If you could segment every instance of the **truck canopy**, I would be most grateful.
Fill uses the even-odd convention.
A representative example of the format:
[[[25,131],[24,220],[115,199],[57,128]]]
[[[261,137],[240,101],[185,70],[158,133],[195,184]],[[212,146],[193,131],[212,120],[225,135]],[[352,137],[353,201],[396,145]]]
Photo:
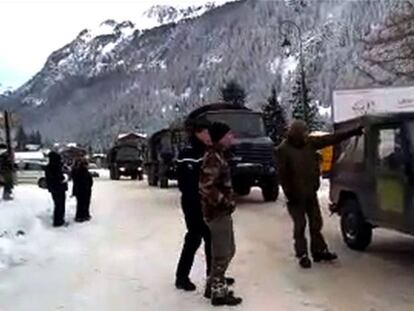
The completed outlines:
[[[205,114],[212,111],[227,110],[249,111],[252,111],[248,108],[243,106],[238,106],[233,104],[225,103],[212,103],[214,104],[210,104],[202,106],[201,107],[194,110],[189,114],[186,120],[186,124],[192,120],[196,119]]]
[[[357,118],[363,115],[370,114],[386,114],[414,112],[414,89],[413,85],[408,87],[398,87],[378,88],[364,89],[342,90],[333,91],[333,119],[334,123],[339,123]]]

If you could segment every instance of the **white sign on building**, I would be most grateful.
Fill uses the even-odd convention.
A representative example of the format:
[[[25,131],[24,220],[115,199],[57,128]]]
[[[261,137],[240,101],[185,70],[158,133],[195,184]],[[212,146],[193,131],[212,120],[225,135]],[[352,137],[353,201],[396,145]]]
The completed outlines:
[[[338,90],[333,92],[333,119],[334,123],[343,122],[366,114],[377,113],[414,112],[414,87],[390,87],[388,88],[356,89],[352,90]]]

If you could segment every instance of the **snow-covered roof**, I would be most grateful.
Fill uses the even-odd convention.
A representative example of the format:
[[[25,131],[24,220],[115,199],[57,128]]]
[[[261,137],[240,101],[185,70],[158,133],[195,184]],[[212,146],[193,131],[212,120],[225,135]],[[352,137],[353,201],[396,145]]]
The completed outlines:
[[[19,161],[20,160],[46,160],[46,158],[42,152],[15,152],[15,160]]]
[[[131,135],[132,137],[132,135],[140,138],[146,138],[147,136],[147,134],[139,133],[135,133],[131,132],[129,133],[122,133],[118,135],[117,139],[122,139],[126,137]]]

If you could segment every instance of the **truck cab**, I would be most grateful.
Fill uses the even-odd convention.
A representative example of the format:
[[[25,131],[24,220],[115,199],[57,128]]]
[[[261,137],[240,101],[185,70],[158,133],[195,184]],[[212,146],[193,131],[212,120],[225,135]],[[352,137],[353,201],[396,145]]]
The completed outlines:
[[[279,186],[274,156],[274,148],[272,140],[266,135],[263,121],[261,113],[253,111],[247,108],[224,103],[219,103],[204,106],[195,110],[188,116],[187,120],[195,119],[199,118],[208,120],[210,122],[224,122],[230,127],[235,137],[234,143],[229,152],[229,162],[231,170],[233,186],[236,193],[240,195],[248,195],[253,186],[257,186],[261,188],[263,197],[265,201],[275,201],[279,193]]]
[[[364,135],[360,137],[354,137],[334,147],[334,162],[331,174],[330,199],[332,203],[331,210],[339,214],[341,218],[340,224],[344,241],[351,248],[357,250],[365,250],[371,242],[373,229],[379,227],[390,229],[409,234],[414,236],[414,112],[404,111],[399,111],[398,106],[393,104],[392,97],[389,101],[388,109],[393,108],[392,112],[385,112],[378,107],[382,102],[373,96],[368,100],[372,104],[377,102],[377,111],[366,111],[363,115],[335,123],[335,131],[343,131],[360,125],[364,126]]]

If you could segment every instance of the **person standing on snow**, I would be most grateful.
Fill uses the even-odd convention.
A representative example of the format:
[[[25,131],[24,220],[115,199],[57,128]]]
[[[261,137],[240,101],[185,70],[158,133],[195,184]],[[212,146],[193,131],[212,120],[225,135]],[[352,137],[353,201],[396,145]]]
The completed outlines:
[[[187,229],[183,246],[176,272],[176,278],[175,285],[177,289],[181,289],[187,291],[193,291],[197,288],[191,281],[189,276],[194,260],[195,254],[201,244],[202,240],[204,241],[207,276],[209,275],[211,264],[211,252],[210,233],[208,228],[204,221],[201,208],[201,201],[199,193],[199,178],[201,163],[207,146],[211,145],[211,140],[208,131],[208,121],[197,120],[186,125],[189,132],[189,144],[179,153],[177,173],[178,177],[178,186],[181,193],[181,204]]]
[[[309,137],[306,123],[300,120],[294,120],[289,128],[287,138],[277,148],[277,154],[279,173],[282,187],[287,199],[287,207],[294,224],[294,244],[296,255],[302,268],[311,268],[312,263],[309,259],[307,241],[305,236],[306,224],[308,220],[311,240],[311,251],[314,262],[329,261],[337,260],[337,255],[330,252],[321,231],[323,226],[323,222],[319,205],[317,194],[320,184],[320,174],[319,159],[317,150],[339,143],[354,136],[362,135],[362,127],[347,132],[319,137]]]
[[[76,197],[77,201],[77,206],[75,220],[77,222],[83,222],[91,220],[90,211],[90,206],[92,190],[93,183],[93,179],[88,169],[88,164],[86,158],[81,158],[76,160],[75,164],[72,171],[73,186],[72,195]]]
[[[54,203],[53,222],[53,227],[59,227],[65,225],[65,211],[66,191],[68,190],[67,181],[63,173],[63,165],[61,157],[58,153],[53,151],[48,154],[49,159],[49,163],[46,167],[45,171],[47,186],[48,191],[51,193]]]
[[[226,124],[217,122],[212,124],[209,130],[210,136],[213,143],[205,155],[201,169],[199,186],[204,217],[210,230],[212,247],[212,266],[210,275],[207,281],[205,295],[206,298],[211,298],[212,305],[217,306],[227,305],[234,306],[241,303],[242,299],[234,296],[232,291],[228,290],[228,283],[225,276],[228,267],[235,254],[235,245],[232,216],[231,216],[235,209],[235,204],[231,179],[230,169],[224,153],[231,145],[233,140],[233,136],[229,128]]]

